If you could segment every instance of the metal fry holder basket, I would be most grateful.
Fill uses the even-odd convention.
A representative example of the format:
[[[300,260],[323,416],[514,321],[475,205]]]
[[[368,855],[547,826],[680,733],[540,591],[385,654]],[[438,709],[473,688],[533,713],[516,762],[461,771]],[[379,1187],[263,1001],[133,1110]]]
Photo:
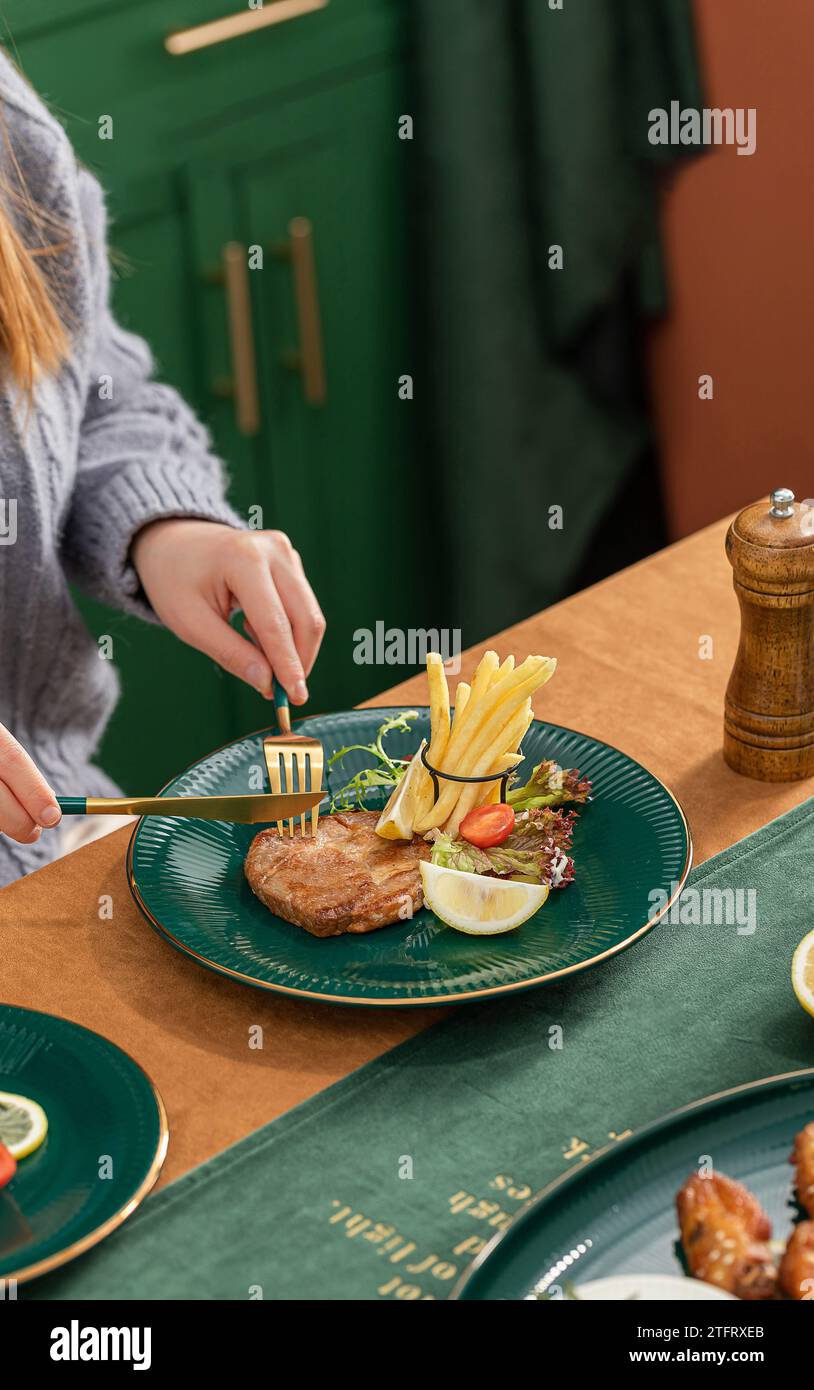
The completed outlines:
[[[426,748],[422,748],[420,755],[421,761],[431,775],[436,802],[440,796],[439,779],[448,780],[466,784],[481,784],[500,780],[500,801],[505,803],[511,771],[486,774],[479,776],[464,776],[446,773],[430,764],[426,754]]]

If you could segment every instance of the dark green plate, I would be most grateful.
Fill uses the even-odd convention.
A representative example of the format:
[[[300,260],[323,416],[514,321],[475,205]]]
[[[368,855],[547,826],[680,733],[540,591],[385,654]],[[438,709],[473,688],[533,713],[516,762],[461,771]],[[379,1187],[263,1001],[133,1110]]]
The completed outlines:
[[[675,798],[653,775],[617,749],[561,727],[535,722],[524,738],[521,776],[544,757],[575,768],[594,782],[594,801],[581,809],[574,838],[576,882],[552,894],[541,912],[510,934],[478,939],[445,927],[426,909],[409,920],[366,934],[320,939],[273,916],[253,895],[243,875],[243,862],[257,827],[148,817],[139,822],[131,841],[128,864],[132,892],[148,919],[174,946],[202,964],[242,982],[290,994],[350,1004],[411,1005],[459,1002],[531,987],[587,967],[624,949],[652,927],[650,891],[662,888],[672,899],[689,871],[691,851],[687,822]],[[164,795],[237,794],[259,790],[258,774],[265,778],[262,731],[235,742],[200,761],[164,789]],[[377,708],[322,716],[299,722],[299,728],[322,741],[327,758],[340,746],[370,743],[390,709]],[[388,745],[398,757],[412,752],[428,730],[428,712],[423,709],[410,734],[393,734]],[[335,790],[366,763],[366,755],[349,754],[341,771],[330,769],[327,787]]]
[[[0,1191],[0,1279],[21,1282],[55,1269],[102,1240],[133,1212],[157,1179],[166,1151],[169,1130],[162,1101],[148,1077],[128,1055],[99,1035],[60,1017],[0,1004],[0,1090],[22,1095],[41,1104],[48,1118],[48,1134],[40,1148],[19,1162],[14,1179]]]
[[[752,1083],[699,1101],[664,1118],[601,1153],[576,1172],[565,1175],[532,1200],[502,1235],[490,1243],[468,1270],[452,1296],[467,1300],[521,1300],[562,1296],[563,1287],[617,1275],[681,1275],[684,1271],[677,1248],[675,1195],[704,1155],[711,1155],[716,1170],[746,1184],[761,1201],[772,1222],[774,1236],[785,1240],[798,1213],[792,1197],[793,1175],[789,1157],[795,1135],[814,1118],[814,1068]]]

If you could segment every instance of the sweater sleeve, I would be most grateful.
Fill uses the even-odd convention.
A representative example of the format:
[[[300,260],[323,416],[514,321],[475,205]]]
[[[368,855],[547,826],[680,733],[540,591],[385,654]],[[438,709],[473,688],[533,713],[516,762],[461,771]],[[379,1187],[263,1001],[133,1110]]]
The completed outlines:
[[[190,517],[239,526],[244,524],[226,502],[222,464],[212,453],[208,432],[175,390],[154,380],[152,355],[145,342],[116,323],[108,303],[110,293],[103,199],[97,183],[88,176],[83,201],[90,199],[88,259],[98,290],[87,398],[79,436],[78,469],[64,541],[65,562],[73,580],[93,598],[145,618],[155,620],[129,555],[136,532],[151,521],[171,517]]]

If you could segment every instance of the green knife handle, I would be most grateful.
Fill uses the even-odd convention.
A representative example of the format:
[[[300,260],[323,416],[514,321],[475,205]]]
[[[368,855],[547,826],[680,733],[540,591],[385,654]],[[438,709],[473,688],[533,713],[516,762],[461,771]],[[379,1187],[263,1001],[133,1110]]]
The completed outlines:
[[[289,703],[287,693],[275,678],[273,678],[273,699],[277,721],[280,732],[285,734],[291,732],[291,727]]]
[[[86,815],[87,797],[56,797],[57,802],[64,815]]]

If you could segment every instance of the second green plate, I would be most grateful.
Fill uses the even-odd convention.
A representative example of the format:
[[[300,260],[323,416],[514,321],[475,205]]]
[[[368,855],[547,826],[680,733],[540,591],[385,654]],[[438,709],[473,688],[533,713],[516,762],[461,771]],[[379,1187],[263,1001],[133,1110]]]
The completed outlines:
[[[49,1128],[42,1146],[18,1163],[16,1174],[0,1194],[0,1280],[24,1282],[60,1266],[102,1240],[133,1212],[156,1181],[167,1149],[168,1129],[164,1106],[150,1079],[127,1054],[102,1036],[61,1017],[9,1005],[0,1005],[0,1090],[27,1097],[44,1107]]]
[[[297,996],[358,1005],[422,1005],[466,1001],[534,987],[595,964],[626,948],[651,929],[652,890],[661,890],[672,901],[690,870],[691,844],[686,820],[677,801],[659,780],[625,754],[582,733],[535,721],[524,738],[521,778],[544,757],[575,768],[593,781],[593,801],[580,809],[574,840],[576,882],[551,894],[543,910],[511,934],[479,939],[447,929],[426,909],[409,920],[366,934],[320,939],[271,915],[252,893],[243,875],[243,862],[257,827],[155,817],[140,820],[131,841],[127,867],[134,897],[149,921],[171,944],[201,964],[244,983]],[[265,778],[261,731],[236,741],[197,763],[163,789],[166,795],[239,794],[258,789],[258,772]],[[340,746],[370,743],[391,707],[326,715],[301,721],[297,727],[322,741],[327,759]],[[392,734],[388,746],[396,757],[411,753],[428,730],[428,711],[421,710],[410,734]],[[352,753],[328,774],[328,790],[335,790],[366,763],[365,754]]]
[[[637,1134],[599,1154],[581,1168],[556,1180],[525,1208],[507,1228],[480,1253],[451,1296],[465,1300],[544,1300],[566,1297],[569,1284],[579,1290],[580,1284],[617,1276],[681,1276],[685,1270],[679,1253],[675,1198],[680,1187],[698,1167],[702,1155],[713,1155],[716,1170],[746,1184],[759,1199],[772,1222],[774,1236],[785,1241],[800,1213],[793,1198],[794,1177],[789,1157],[796,1134],[814,1119],[814,1068],[747,1084],[694,1103],[647,1126]]]

